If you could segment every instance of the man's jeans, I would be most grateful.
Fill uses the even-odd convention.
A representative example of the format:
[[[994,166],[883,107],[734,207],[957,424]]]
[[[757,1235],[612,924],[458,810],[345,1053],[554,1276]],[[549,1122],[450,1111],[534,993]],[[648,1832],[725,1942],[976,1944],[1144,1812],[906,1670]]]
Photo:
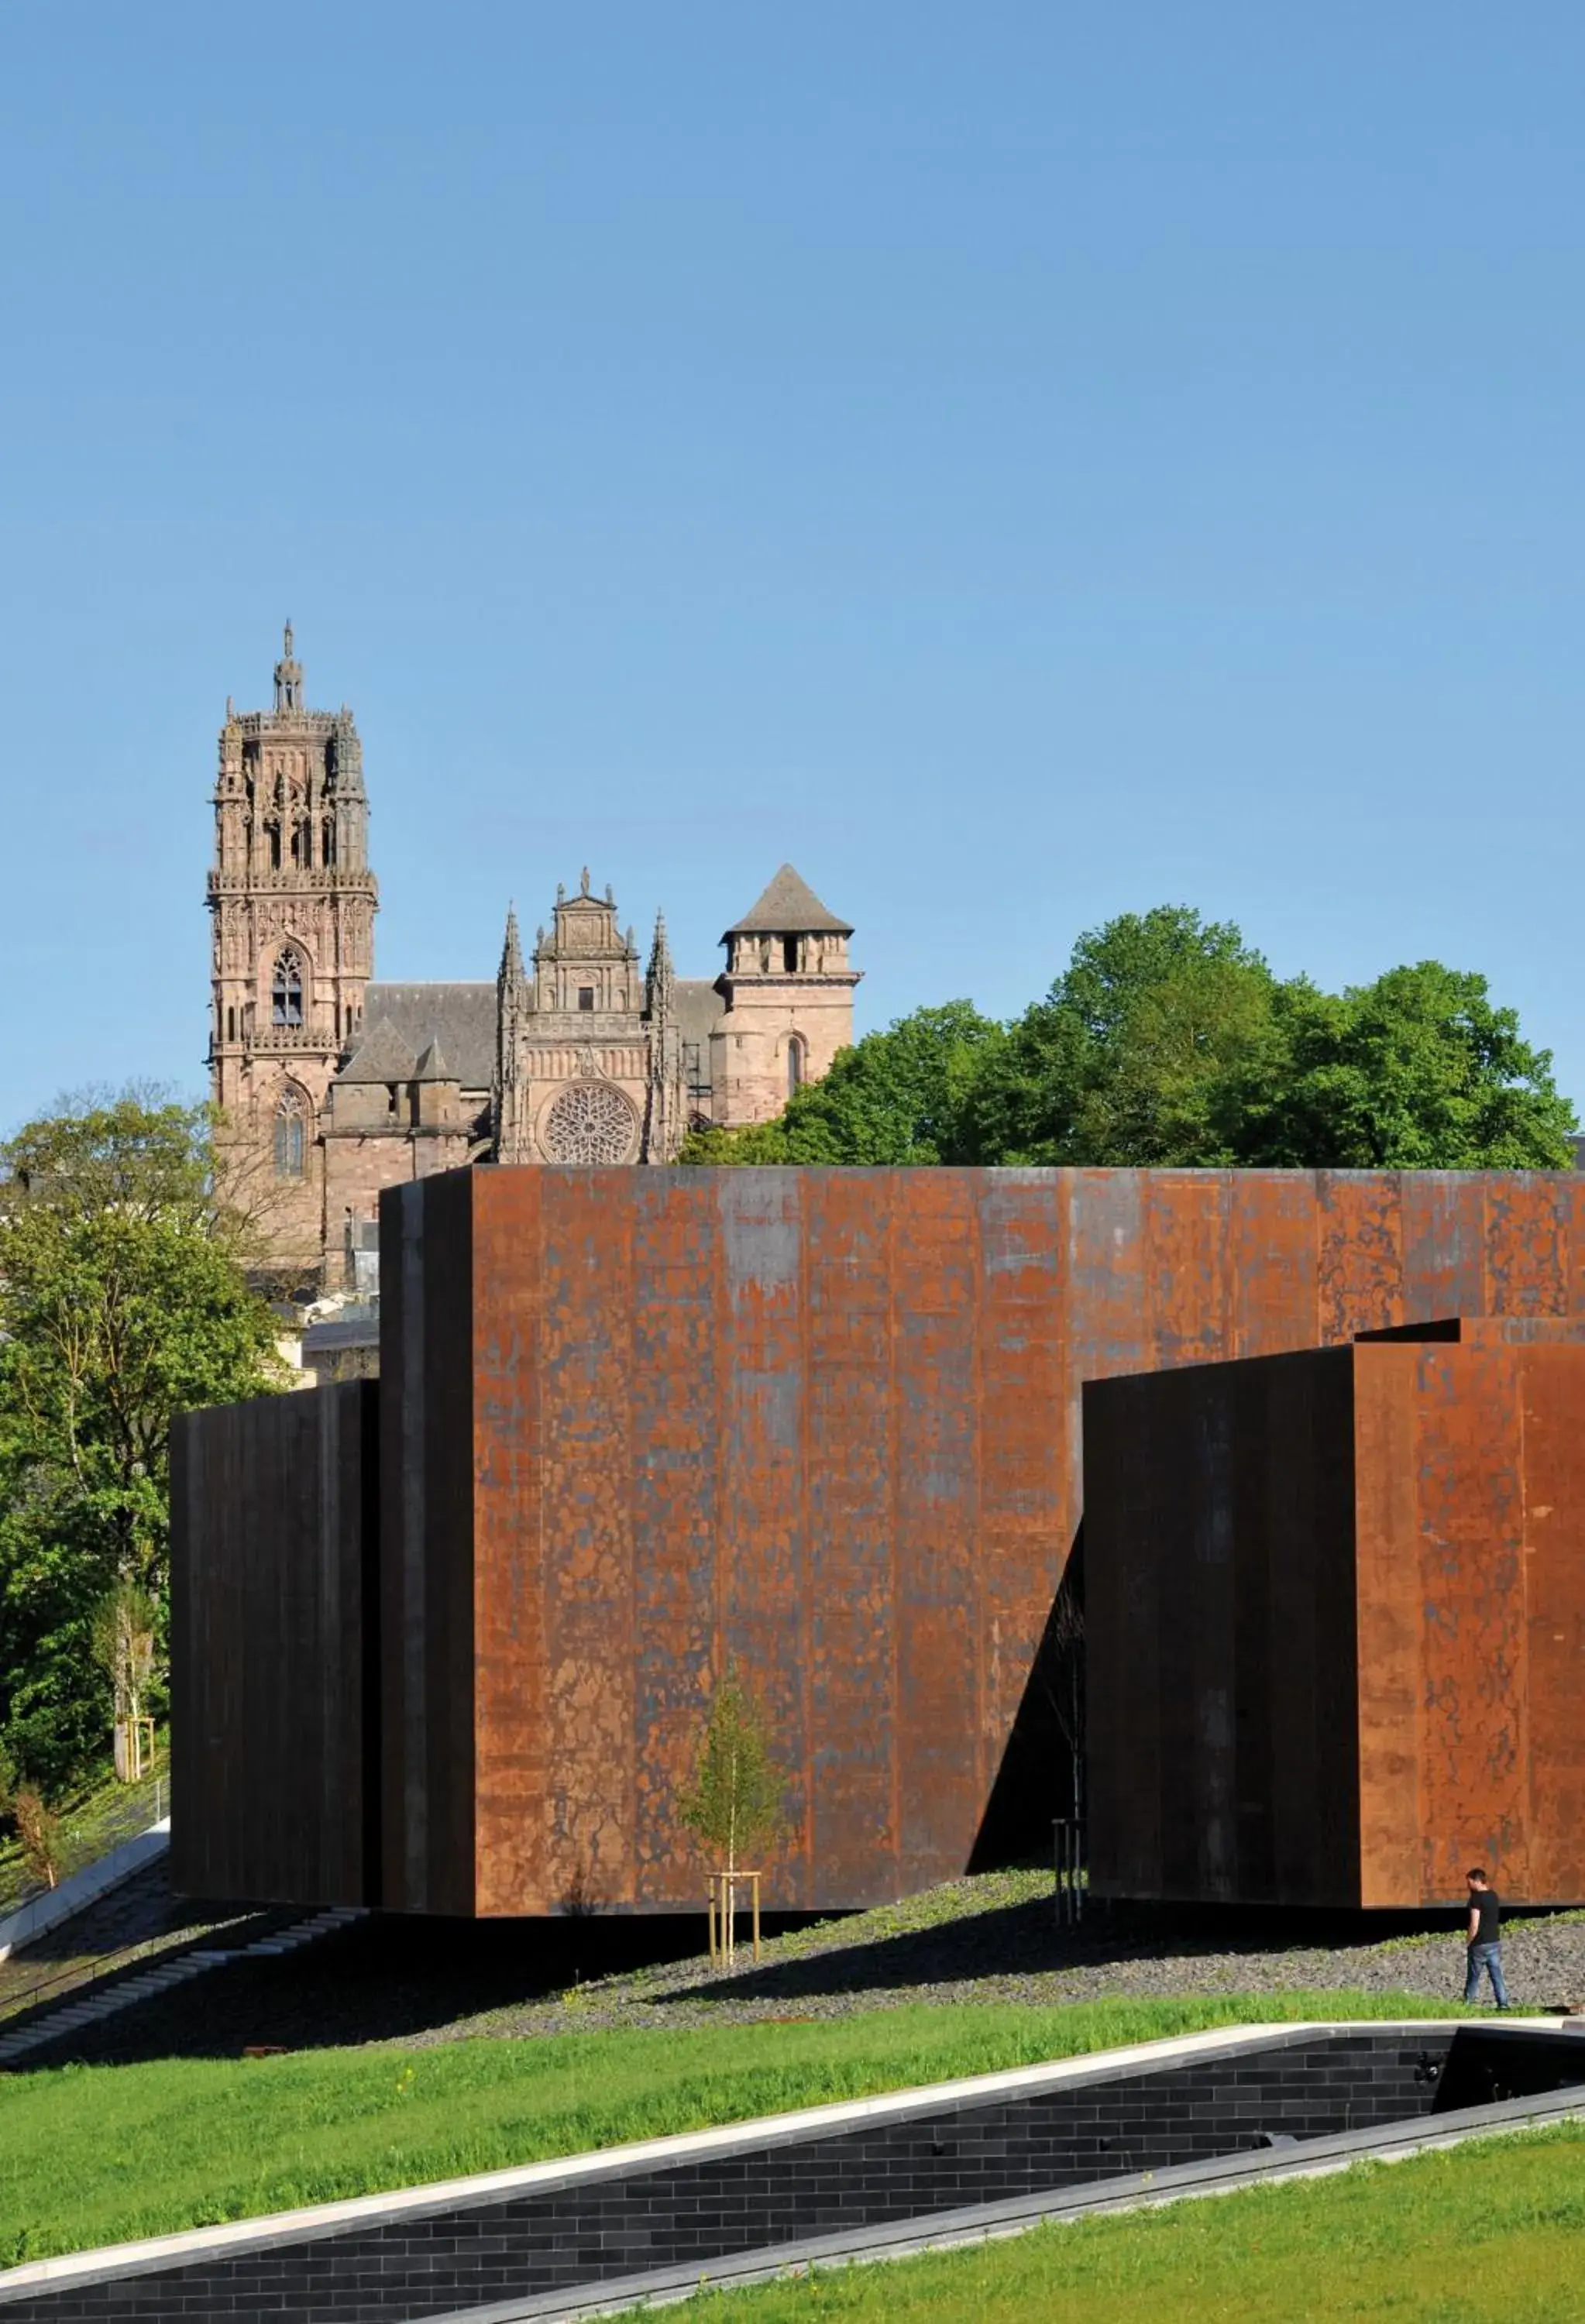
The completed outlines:
[[[1488,1975],[1497,2006],[1503,2009],[1509,2007],[1509,2000],[1503,1976],[1500,1941],[1470,1944],[1467,1950],[1467,1975],[1463,1998],[1467,2005],[1478,2001],[1482,1970]]]

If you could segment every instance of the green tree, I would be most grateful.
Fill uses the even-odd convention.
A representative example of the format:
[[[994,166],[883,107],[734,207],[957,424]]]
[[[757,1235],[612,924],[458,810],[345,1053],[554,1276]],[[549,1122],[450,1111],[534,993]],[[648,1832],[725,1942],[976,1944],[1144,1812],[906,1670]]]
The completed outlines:
[[[1001,1028],[964,1001],[917,1010],[840,1054],[825,1077],[799,1090],[775,1121],[742,1130],[694,1131],[678,1157],[685,1163],[914,1165],[960,1162],[970,1158],[969,1110],[982,1060],[1002,1038]]]
[[[1173,906],[1120,917],[1079,937],[1065,972],[983,1059],[971,1103],[973,1157],[990,1163],[1142,1167],[1210,1166],[1231,1161],[1221,1097],[1228,1074],[1268,1056],[1278,1038],[1275,1024],[1276,980],[1232,923],[1204,922],[1193,908]]]
[[[732,1669],[714,1691],[696,1759],[693,1780],[677,1797],[677,1813],[682,1825],[694,1832],[722,1869],[734,1875],[743,1857],[772,1842],[785,1824],[783,1803],[787,1777],[773,1759],[760,1707]]]
[[[101,1748],[113,1709],[110,1686],[95,1653],[95,1613],[118,1584],[135,1584],[162,1610],[168,1582],[169,1439],[172,1414],[280,1385],[272,1317],[242,1271],[247,1225],[217,1199],[206,1114],[134,1090],[116,1098],[88,1098],[23,1128],[0,1151],[0,1720],[19,1764],[46,1789],[62,1784]]]
[[[1298,982],[1283,989],[1276,1011],[1280,1039],[1270,1052],[1247,1060],[1229,1076],[1221,1100],[1226,1133],[1239,1162],[1252,1166],[1358,1168],[1569,1168],[1573,1163],[1574,1110],[1554,1087],[1550,1054],[1524,1041],[1515,1010],[1492,1005],[1484,977],[1425,961],[1389,971],[1368,985],[1331,997]]]

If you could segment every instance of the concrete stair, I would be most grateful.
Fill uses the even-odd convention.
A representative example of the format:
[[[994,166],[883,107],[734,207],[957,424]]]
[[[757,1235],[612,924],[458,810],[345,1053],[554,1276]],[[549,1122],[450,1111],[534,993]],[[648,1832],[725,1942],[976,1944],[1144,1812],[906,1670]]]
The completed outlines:
[[[41,2010],[25,2024],[0,2036],[0,2070],[67,2034],[82,2029],[220,1967],[246,1959],[283,1957],[366,1916],[364,1908],[339,1907],[322,1910],[272,1934],[235,1949],[198,1947],[133,1974],[81,1991]]]

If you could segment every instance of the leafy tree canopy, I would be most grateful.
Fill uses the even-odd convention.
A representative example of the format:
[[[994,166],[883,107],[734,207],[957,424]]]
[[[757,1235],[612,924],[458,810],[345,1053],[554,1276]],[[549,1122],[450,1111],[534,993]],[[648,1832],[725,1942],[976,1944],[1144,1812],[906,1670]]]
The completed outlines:
[[[1566,1168],[1572,1165],[1573,1110],[1553,1084],[1550,1055],[1523,1041],[1515,1011],[1491,1004],[1485,978],[1426,962],[1389,971],[1372,983],[1333,998],[1296,982],[1279,996],[1277,1044],[1230,1075],[1224,1100],[1229,1129],[1239,1161],[1252,1165],[1364,1168]]]
[[[1229,1067],[1267,1052],[1272,1045],[1276,981],[1231,923],[1207,923],[1187,907],[1159,907],[1142,915],[1128,914],[1079,937],[1067,969],[985,1062],[972,1102],[975,1158],[1003,1163],[1150,1167],[1207,1165],[1232,1160],[1218,1117],[1218,1093]]]
[[[967,1112],[983,1055],[1002,1038],[1000,1028],[964,1001],[917,1010],[841,1054],[825,1077],[799,1090],[776,1121],[737,1131],[695,1131],[679,1157],[686,1163],[909,1165],[960,1162],[970,1158]]]
[[[1082,936],[1049,992],[1005,1029],[962,1001],[917,1011],[844,1053],[824,1080],[799,1092],[779,1120],[747,1130],[695,1132],[682,1158],[696,1163],[981,1163],[1103,1167],[1570,1167],[1574,1114],[1552,1081],[1550,1056],[1524,1041],[1515,1012],[1493,1004],[1483,978],[1432,962],[1391,970],[1369,985],[1331,996],[1303,977],[1280,981],[1232,923],[1206,921],[1184,905],[1120,916]]]
[[[23,1128],[0,1149],[0,1720],[20,1766],[44,1783],[60,1784],[99,1747],[110,1714],[109,1687],[94,1649],[95,1614],[117,1583],[134,1583],[162,1603],[168,1579],[170,1425],[173,1413],[279,1385],[270,1310],[250,1289],[237,1259],[243,1228],[216,1200],[207,1115],[135,1091],[118,1098],[85,1100]]]

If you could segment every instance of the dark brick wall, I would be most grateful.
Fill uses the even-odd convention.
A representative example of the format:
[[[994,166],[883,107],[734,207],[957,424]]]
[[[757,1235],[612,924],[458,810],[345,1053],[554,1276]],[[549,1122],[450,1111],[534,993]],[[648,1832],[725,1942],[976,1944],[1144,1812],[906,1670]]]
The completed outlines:
[[[697,2264],[760,2246],[1228,2154],[1267,2144],[1266,2134],[1306,2138],[1381,2126],[1428,2111],[1449,2034],[1422,2036],[1363,2033],[1261,2045],[1172,2069],[1092,2080],[1007,2101],[912,2112],[847,2132],[797,2137],[666,2169],[642,2171],[380,2223],[310,2241],[104,2282],[80,2284],[1,2307],[8,2323],[289,2316],[309,2324],[387,2324],[657,2268]]]

